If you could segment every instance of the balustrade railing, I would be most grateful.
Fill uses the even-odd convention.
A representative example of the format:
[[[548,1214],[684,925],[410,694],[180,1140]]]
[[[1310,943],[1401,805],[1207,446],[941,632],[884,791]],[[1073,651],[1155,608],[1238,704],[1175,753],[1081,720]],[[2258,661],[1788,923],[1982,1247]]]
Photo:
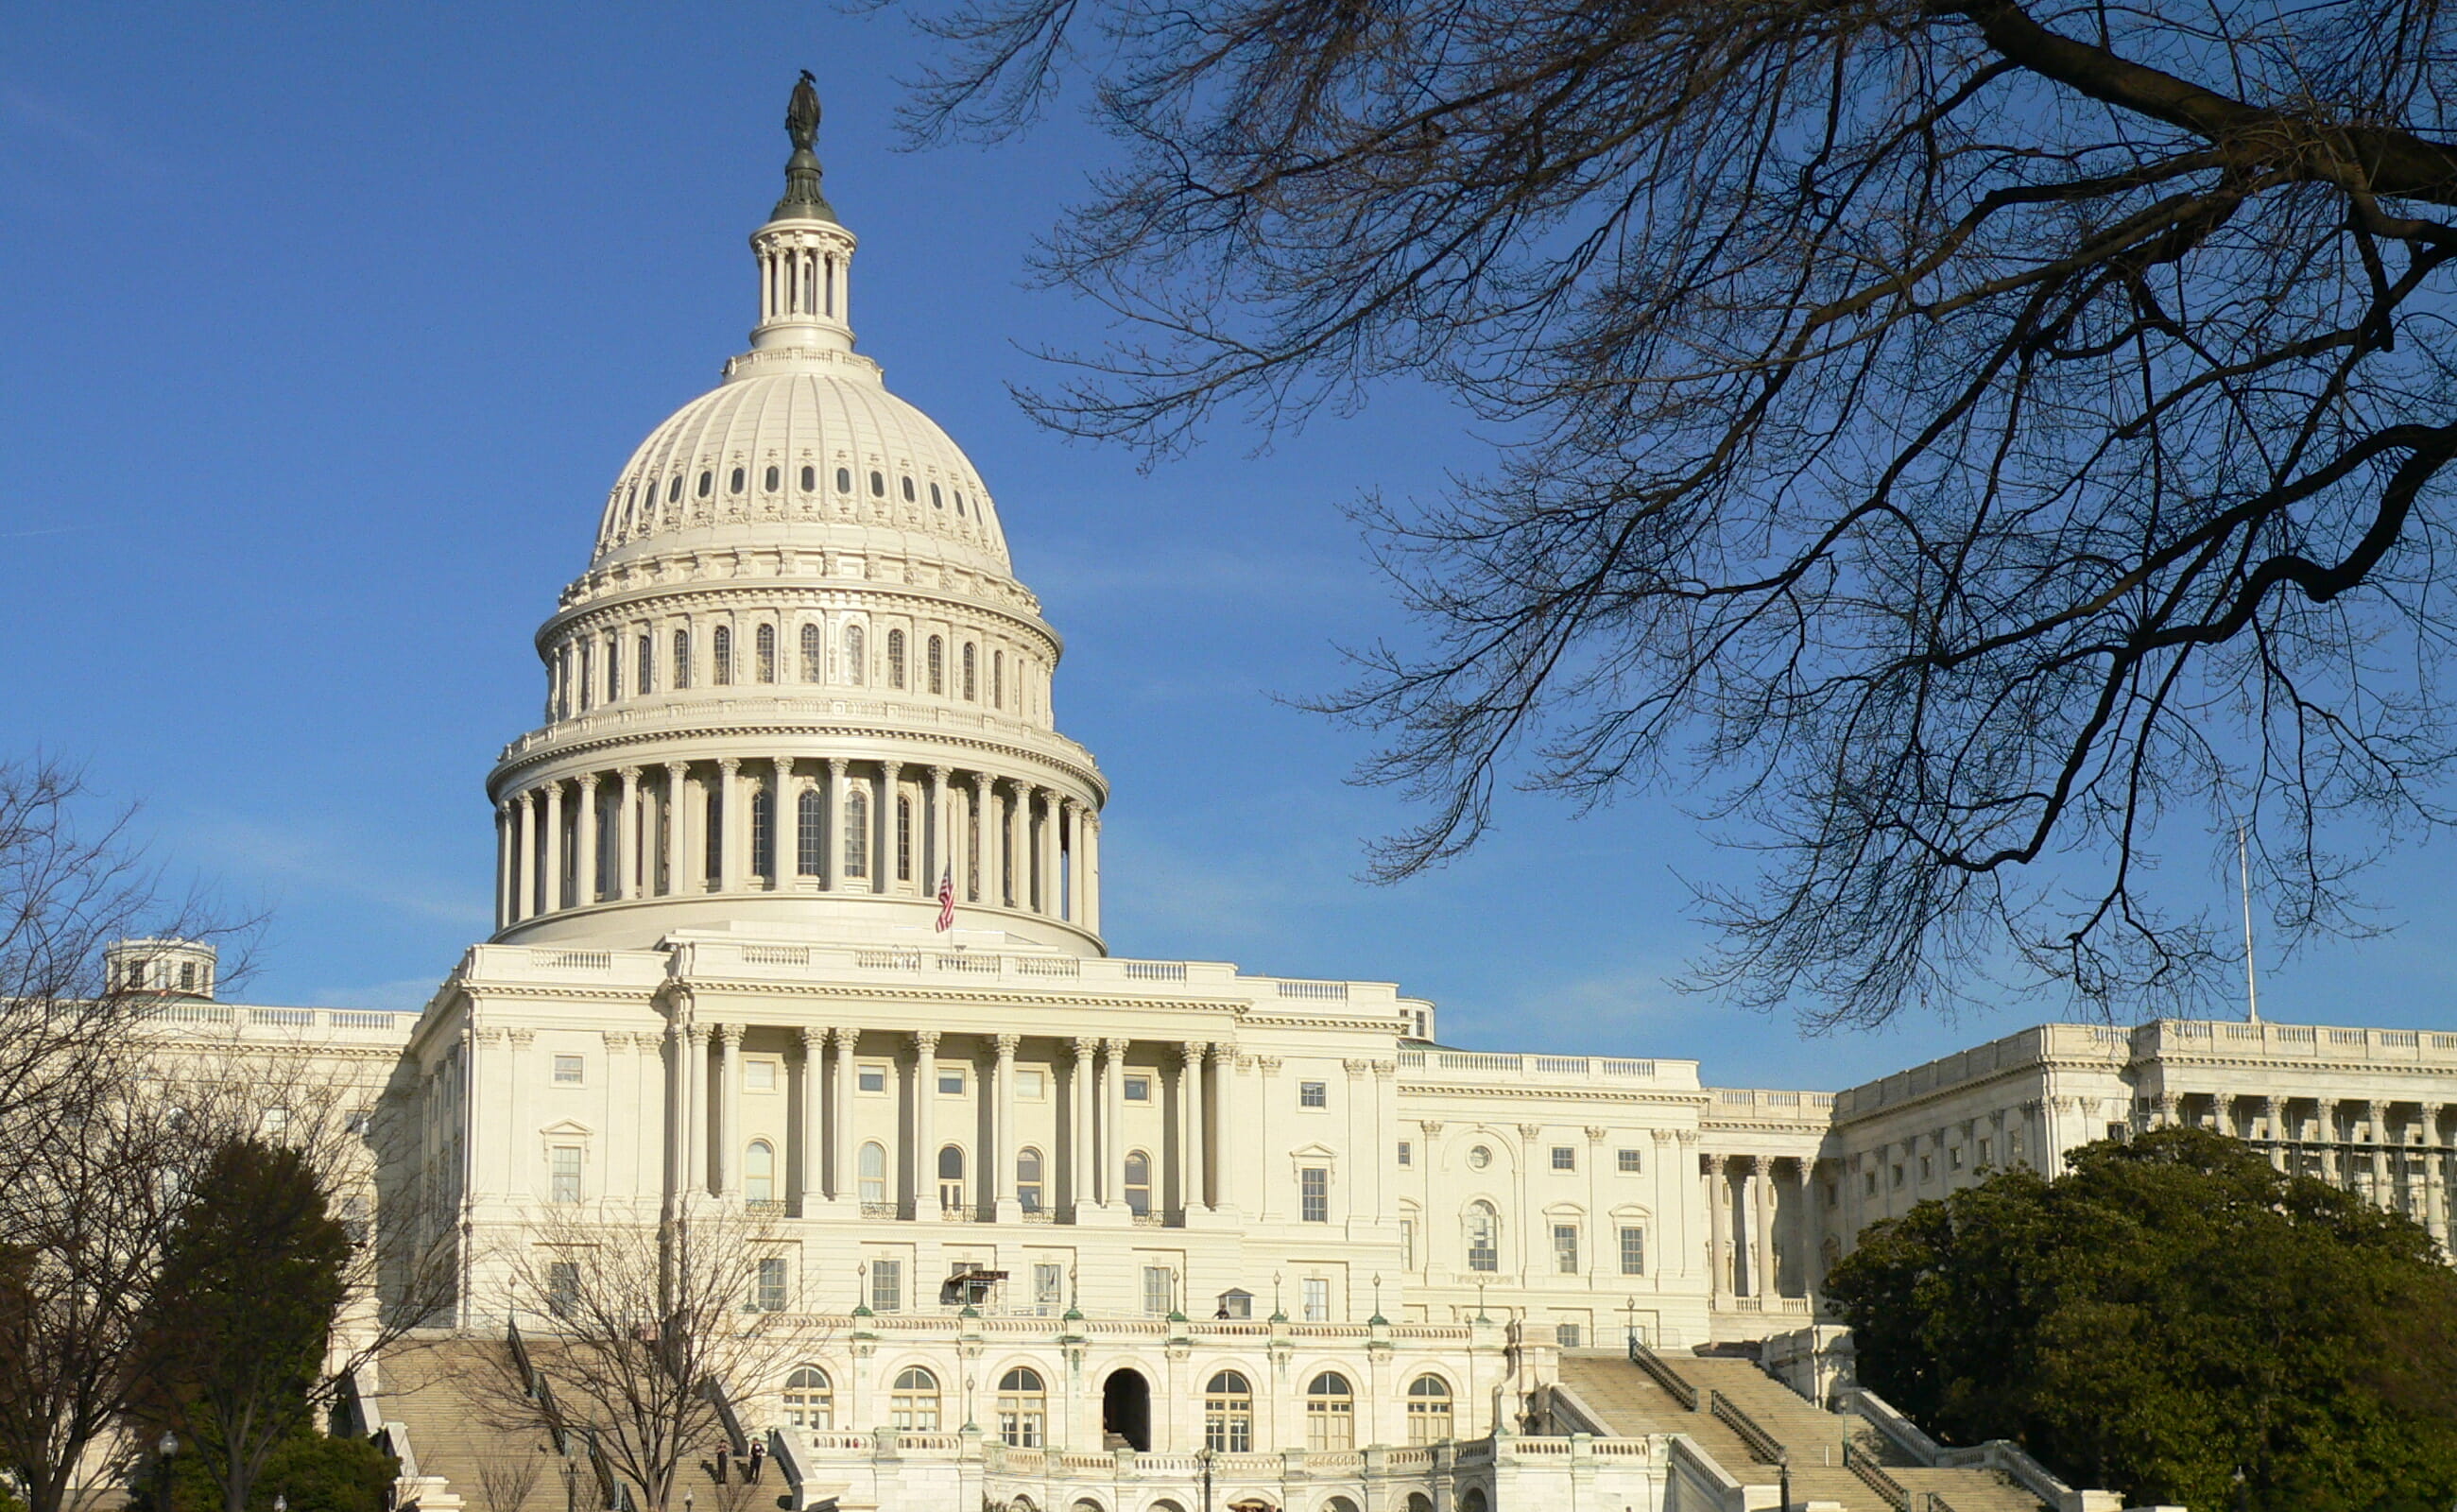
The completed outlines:
[[[1698,1389],[1683,1377],[1634,1334],[1629,1340],[1629,1357],[1632,1363],[1646,1373],[1661,1386],[1682,1403],[1684,1409],[1694,1411],[1698,1409],[1699,1396]]]
[[[1910,1492],[1872,1458],[1847,1439],[1844,1445],[1845,1466],[1897,1512],[1911,1512]]]
[[[1779,1464],[1785,1460],[1784,1447],[1739,1405],[1726,1396],[1709,1393],[1711,1415],[1730,1428],[1743,1441],[1759,1463]]]

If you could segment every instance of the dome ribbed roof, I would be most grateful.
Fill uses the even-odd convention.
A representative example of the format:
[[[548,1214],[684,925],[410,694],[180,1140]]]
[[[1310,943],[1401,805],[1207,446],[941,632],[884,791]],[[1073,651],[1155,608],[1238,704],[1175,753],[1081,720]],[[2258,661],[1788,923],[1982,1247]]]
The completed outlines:
[[[603,517],[596,546],[597,563],[692,549],[774,544],[879,550],[929,557],[1007,577],[1012,570],[992,504],[968,458],[934,421],[885,388],[867,361],[797,354],[744,363],[752,368],[682,407],[649,435],[618,476]]]

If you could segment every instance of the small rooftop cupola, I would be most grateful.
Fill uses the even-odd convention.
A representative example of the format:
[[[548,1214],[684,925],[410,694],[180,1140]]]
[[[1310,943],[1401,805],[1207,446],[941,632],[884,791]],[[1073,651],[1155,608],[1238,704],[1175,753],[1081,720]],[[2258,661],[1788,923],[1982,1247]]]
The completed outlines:
[[[794,146],[786,167],[786,189],[768,220],[750,238],[759,268],[761,286],[760,319],[751,337],[754,351],[797,347],[850,352],[854,341],[848,318],[849,266],[857,239],[839,224],[821,190],[821,168],[814,147],[822,113],[812,73],[804,70],[791,95],[785,126]]]

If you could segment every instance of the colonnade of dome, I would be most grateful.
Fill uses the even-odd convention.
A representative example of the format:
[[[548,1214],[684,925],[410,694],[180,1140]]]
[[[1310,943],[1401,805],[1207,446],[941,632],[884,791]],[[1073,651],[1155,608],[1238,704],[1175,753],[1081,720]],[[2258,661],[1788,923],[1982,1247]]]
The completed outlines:
[[[497,938],[646,945],[677,928],[937,929],[940,886],[953,897],[955,927],[1080,954],[1099,952],[1098,815],[1107,789],[1090,754],[1056,731],[1052,682],[1063,644],[1012,570],[988,487],[944,430],[886,389],[878,364],[855,352],[848,314],[854,239],[818,192],[816,159],[797,151],[776,213],[753,237],[760,319],[718,387],[682,406],[638,446],[609,492],[592,559],[536,636],[546,679],[543,724],[505,748],[488,784],[498,825]]]

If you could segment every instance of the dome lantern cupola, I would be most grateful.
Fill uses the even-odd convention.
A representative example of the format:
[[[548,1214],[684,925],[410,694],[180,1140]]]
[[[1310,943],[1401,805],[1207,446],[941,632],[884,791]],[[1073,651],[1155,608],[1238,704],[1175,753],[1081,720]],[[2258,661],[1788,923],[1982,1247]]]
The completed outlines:
[[[786,169],[787,189],[766,222],[751,238],[760,275],[760,319],[751,337],[754,351],[795,346],[851,352],[853,336],[848,318],[849,268],[857,239],[839,223],[821,191],[821,169],[814,148],[821,113],[812,75],[805,70],[789,105],[786,127],[794,145]]]

